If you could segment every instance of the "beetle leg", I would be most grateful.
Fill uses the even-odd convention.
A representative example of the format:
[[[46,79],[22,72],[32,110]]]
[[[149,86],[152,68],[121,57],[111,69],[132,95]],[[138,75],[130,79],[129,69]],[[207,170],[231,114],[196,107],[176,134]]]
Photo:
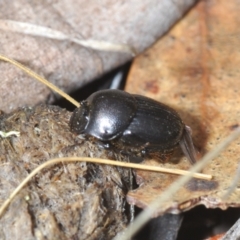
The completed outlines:
[[[190,127],[185,125],[184,132],[182,138],[179,143],[182,150],[185,156],[187,157],[191,164],[195,164],[197,160],[195,147],[194,146],[191,134],[191,129]]]
[[[155,151],[153,152],[149,152],[148,154],[148,158],[151,158],[161,162],[162,163],[167,163],[172,155],[173,151],[165,152],[167,153],[163,152]]]

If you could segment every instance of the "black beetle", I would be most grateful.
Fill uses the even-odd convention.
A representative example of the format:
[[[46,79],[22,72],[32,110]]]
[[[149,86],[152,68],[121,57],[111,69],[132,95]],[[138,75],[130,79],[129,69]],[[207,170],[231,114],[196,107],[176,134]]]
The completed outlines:
[[[103,90],[94,93],[85,100],[80,103],[80,107],[74,110],[70,120],[70,129],[75,133],[93,137],[101,141],[106,147],[113,146],[120,150],[128,152],[138,156],[157,157],[162,161],[166,161],[172,153],[175,147],[179,144],[187,157],[192,164],[196,162],[196,152],[192,140],[190,128],[184,124],[179,115],[176,111],[166,105],[149,98],[140,95],[132,94],[118,90]]]

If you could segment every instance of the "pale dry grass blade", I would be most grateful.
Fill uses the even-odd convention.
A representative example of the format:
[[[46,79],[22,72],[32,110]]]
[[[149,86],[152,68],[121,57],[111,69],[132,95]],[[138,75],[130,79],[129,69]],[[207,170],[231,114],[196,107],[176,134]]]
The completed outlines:
[[[191,168],[189,174],[179,178],[180,179],[176,181],[154,201],[140,214],[138,216],[135,220],[123,233],[119,233],[114,239],[115,240],[127,240],[129,239],[143,227],[154,214],[159,207],[166,201],[170,200],[171,196],[176,193],[179,189],[191,179],[194,173],[201,171],[212,159],[216,157],[224,150],[229,146],[232,141],[239,137],[240,133],[240,128],[237,128],[237,129],[211,151],[204,156],[196,165]]]
[[[79,39],[75,37],[72,37],[60,31],[55,30],[47,27],[37,25],[29,23],[10,20],[1,19],[0,22],[0,29],[7,31],[16,32],[29,35],[42,37],[49,38],[62,41],[67,40],[78,44],[85,47],[93,49],[102,51],[123,52],[128,53],[134,56],[136,53],[134,49],[130,46],[126,44],[113,43],[104,41],[100,41],[92,39],[82,40],[84,39]]]
[[[36,79],[42,83],[47,86],[52,90],[56,92],[61,96],[66,99],[70,102],[77,107],[81,106],[80,105],[77,101],[64,92],[53,84],[42,77],[30,69],[18,62],[2,54],[0,54],[0,60],[8,62],[19,68],[29,75]]]

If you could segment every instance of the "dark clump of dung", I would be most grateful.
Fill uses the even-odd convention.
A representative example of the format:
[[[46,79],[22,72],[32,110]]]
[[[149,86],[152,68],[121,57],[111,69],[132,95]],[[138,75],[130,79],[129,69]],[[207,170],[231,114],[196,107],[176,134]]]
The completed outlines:
[[[105,165],[89,164],[83,162],[69,163],[63,162],[44,169],[33,178],[27,186],[23,188],[0,218],[0,239],[83,239],[111,239],[119,232],[125,229],[127,222],[125,207],[125,196],[128,185],[129,170]],[[5,132],[14,131],[20,131],[20,137],[10,136],[6,138],[0,138],[0,201],[3,202],[26,176],[34,169],[42,163],[52,158],[81,156],[86,157],[93,157],[123,160],[121,156],[103,149],[97,145],[76,136],[69,131],[68,123],[71,113],[58,107],[41,105],[33,108],[22,108],[8,115],[0,114],[0,130]]]

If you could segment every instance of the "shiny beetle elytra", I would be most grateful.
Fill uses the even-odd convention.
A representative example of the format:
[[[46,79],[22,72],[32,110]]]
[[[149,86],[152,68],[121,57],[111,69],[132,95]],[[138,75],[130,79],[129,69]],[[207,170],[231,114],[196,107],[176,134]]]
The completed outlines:
[[[118,90],[104,90],[93,93],[85,101],[80,102],[80,107],[74,110],[70,120],[70,127],[72,132],[96,138],[106,146],[110,145],[124,151],[138,156],[159,158],[162,161],[166,161],[172,153],[175,147],[179,144],[183,152],[192,164],[196,162],[196,155],[194,146],[192,140],[190,128],[185,125],[176,111],[166,105],[149,98],[140,95],[130,94],[126,92]]]

